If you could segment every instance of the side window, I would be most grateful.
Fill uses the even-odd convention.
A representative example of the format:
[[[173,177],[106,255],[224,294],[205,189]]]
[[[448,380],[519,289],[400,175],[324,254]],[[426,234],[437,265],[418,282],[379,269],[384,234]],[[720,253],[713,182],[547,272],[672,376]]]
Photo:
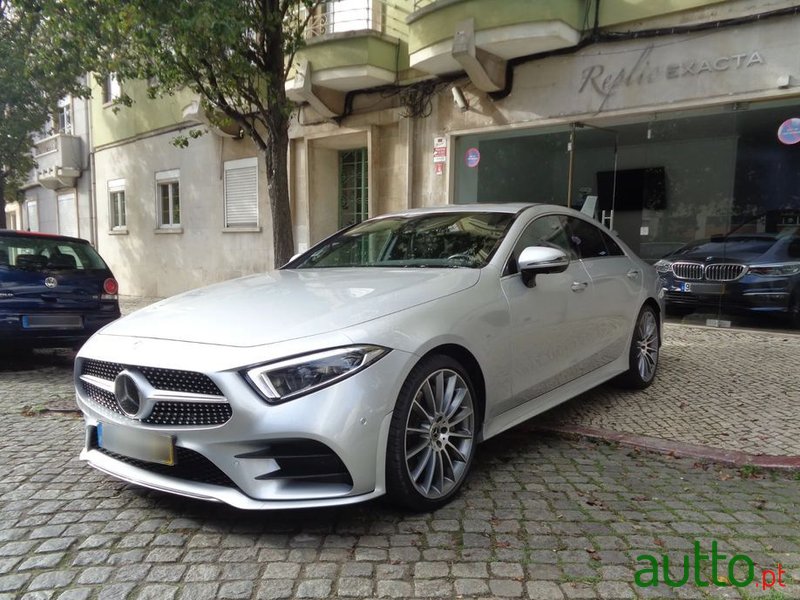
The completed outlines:
[[[601,234],[605,243],[607,249],[610,256],[624,256],[624,252],[614,239],[605,232],[601,231]]]
[[[566,218],[559,215],[548,215],[536,219],[528,225],[516,243],[506,274],[512,274],[517,272],[517,260],[522,250],[530,246],[544,246],[562,249],[571,259],[577,258],[571,247],[566,226]]]
[[[584,220],[573,217],[569,217],[569,226],[570,242],[574,252],[580,259],[585,259],[609,256],[611,255],[604,239],[605,235],[598,227]],[[617,248],[621,254],[621,249]]]

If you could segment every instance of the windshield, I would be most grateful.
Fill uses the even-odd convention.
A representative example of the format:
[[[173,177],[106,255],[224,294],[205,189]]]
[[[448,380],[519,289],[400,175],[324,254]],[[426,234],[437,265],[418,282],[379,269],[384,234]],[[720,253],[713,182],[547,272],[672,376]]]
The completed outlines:
[[[449,212],[445,213],[389,217],[370,220],[343,231],[312,249],[287,267],[301,269],[343,267],[462,267],[477,268],[485,266],[500,243],[515,215],[506,213],[477,213]]]
[[[43,270],[80,270],[107,269],[106,265],[92,247],[87,244],[52,238],[44,237],[0,236],[0,266],[14,269],[38,271]]]

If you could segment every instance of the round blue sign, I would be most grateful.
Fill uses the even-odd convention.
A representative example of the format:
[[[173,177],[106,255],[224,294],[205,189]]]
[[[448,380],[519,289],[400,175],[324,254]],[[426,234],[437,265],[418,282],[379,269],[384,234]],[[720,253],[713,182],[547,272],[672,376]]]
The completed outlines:
[[[465,160],[466,164],[469,168],[473,168],[479,165],[480,159],[480,153],[478,148],[472,147],[467,150],[465,154]]]
[[[800,142],[800,118],[790,118],[781,124],[778,130],[778,140],[784,144],[791,145]]]

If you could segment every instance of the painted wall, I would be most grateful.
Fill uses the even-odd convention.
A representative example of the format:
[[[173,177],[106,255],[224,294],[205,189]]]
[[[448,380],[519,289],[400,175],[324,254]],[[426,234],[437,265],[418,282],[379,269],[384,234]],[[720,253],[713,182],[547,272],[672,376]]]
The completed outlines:
[[[224,232],[223,161],[256,156],[255,146],[244,140],[228,140],[209,134],[191,142],[189,149],[176,149],[170,143],[173,133],[166,133],[98,151],[96,158],[99,249],[120,282],[121,293],[127,295],[166,296],[211,283],[266,270],[272,267],[272,234],[263,160],[259,160],[259,231]],[[180,169],[181,233],[165,233],[157,230],[155,172],[169,169]],[[108,180],[126,179],[127,233],[119,234],[110,231]]]

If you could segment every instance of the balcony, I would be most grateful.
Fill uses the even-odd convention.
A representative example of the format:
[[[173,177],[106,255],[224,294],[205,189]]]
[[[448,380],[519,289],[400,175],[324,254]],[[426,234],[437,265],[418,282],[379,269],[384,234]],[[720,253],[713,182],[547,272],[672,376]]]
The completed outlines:
[[[465,70],[472,79],[476,71],[487,70],[488,74],[486,83],[476,81],[477,86],[490,92],[502,86],[500,82],[491,83],[494,74],[502,78],[506,60],[562,48],[578,44],[586,12],[586,0],[503,0],[501,11],[494,0],[415,0],[412,13],[407,17],[410,67],[432,74],[439,75]]]
[[[31,172],[27,186],[38,184],[49,189],[55,189],[73,187],[82,170],[81,137],[59,133],[39,140],[34,144],[33,155],[37,165]]]
[[[306,46],[297,54],[287,86],[287,94],[294,102],[310,102],[317,110],[330,115],[341,114],[344,92],[395,83],[399,71],[409,68],[405,43],[407,28],[405,19],[409,11],[403,8],[403,4],[411,5],[410,0],[389,2],[382,0],[335,0],[321,3],[310,17],[306,31]]]

